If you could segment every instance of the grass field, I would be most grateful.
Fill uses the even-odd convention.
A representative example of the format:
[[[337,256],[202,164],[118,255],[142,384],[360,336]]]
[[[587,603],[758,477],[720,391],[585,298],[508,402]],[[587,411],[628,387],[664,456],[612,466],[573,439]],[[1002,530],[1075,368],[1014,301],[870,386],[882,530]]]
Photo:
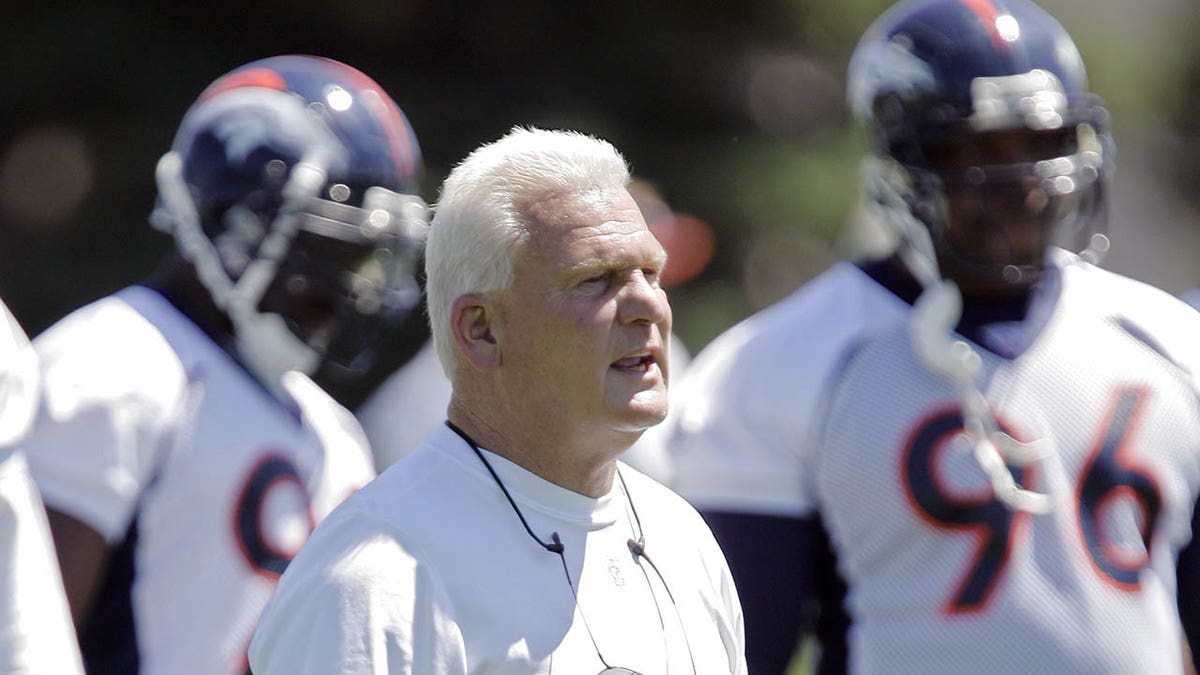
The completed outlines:
[[[787,675],[811,675],[815,670],[814,663],[815,655],[814,646],[807,641],[802,643],[796,656],[790,665]]]

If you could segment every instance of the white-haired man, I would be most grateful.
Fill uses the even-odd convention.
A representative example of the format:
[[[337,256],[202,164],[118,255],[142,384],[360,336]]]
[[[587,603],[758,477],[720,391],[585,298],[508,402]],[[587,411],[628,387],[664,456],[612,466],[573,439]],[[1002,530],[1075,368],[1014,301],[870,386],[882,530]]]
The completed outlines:
[[[428,297],[434,345],[454,388],[446,425],[331,515],[289,567],[251,645],[251,665],[255,673],[561,673],[615,672],[745,673],[740,605],[723,555],[697,513],[674,494],[617,460],[621,453],[667,414],[667,344],[672,312],[658,280],[667,259],[628,191],[628,165],[610,144],[578,133],[516,129],[467,156],[445,182],[427,246]]]

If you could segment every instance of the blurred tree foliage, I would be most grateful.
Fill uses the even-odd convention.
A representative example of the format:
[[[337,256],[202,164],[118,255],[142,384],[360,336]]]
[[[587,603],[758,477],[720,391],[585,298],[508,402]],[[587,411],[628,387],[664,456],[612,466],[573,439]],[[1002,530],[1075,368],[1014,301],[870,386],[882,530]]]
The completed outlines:
[[[480,143],[495,138],[517,123],[577,129],[608,138],[624,152],[639,176],[655,185],[674,208],[705,218],[717,231],[717,258],[702,277],[677,293],[679,329],[694,347],[752,308],[739,289],[742,257],[758,234],[785,231],[800,225],[831,241],[853,193],[853,168],[841,155],[846,131],[841,109],[841,72],[855,36],[882,2],[852,3],[854,12],[837,2],[651,3],[622,0],[606,3],[423,1],[214,0],[204,3],[27,3],[9,9],[0,48],[8,68],[8,93],[0,104],[0,152],[47,128],[79,140],[90,179],[77,206],[49,217],[6,209],[0,213],[0,293],[34,334],[67,311],[137,279],[151,268],[168,241],[145,226],[154,199],[153,164],[168,147],[177,122],[197,93],[212,79],[240,63],[277,53],[308,52],[339,58],[367,72],[392,93],[410,118],[427,156],[426,198],[435,200],[438,182],[455,162]],[[25,162],[0,168],[2,181],[45,209],[61,198],[54,165],[34,175]]]
[[[556,2],[527,0],[499,3],[458,0],[210,0],[204,3],[69,2],[44,0],[7,7],[0,49],[6,68],[7,95],[0,102],[0,293],[33,334],[67,311],[135,280],[150,269],[169,242],[145,224],[154,200],[153,163],[169,147],[176,124],[196,94],[216,76],[246,61],[279,53],[306,52],[337,58],[358,67],[379,81],[406,110],[424,149],[427,166],[425,197],[433,202],[441,178],[467,152],[518,124],[577,129],[607,138],[625,153],[639,177],[653,184],[676,210],[703,217],[717,232],[717,256],[701,278],[672,292],[678,332],[696,350],[724,327],[793,288],[849,249],[839,235],[854,205],[856,158],[862,147],[841,105],[846,62],[860,32],[889,3],[882,0],[761,0],[738,3]],[[1079,31],[1086,58],[1098,57],[1117,94],[1146,60],[1106,59],[1111,46]],[[21,146],[37,159],[19,161]]]

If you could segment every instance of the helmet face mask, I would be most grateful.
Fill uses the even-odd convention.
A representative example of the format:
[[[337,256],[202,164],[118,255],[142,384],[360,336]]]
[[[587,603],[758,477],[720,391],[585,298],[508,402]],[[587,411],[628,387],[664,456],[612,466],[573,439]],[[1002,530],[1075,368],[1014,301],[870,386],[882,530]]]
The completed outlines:
[[[366,370],[373,364],[378,342],[384,329],[400,321],[420,300],[420,289],[416,281],[420,262],[420,239],[366,224],[352,229],[330,223],[324,216],[315,217],[308,213],[302,222],[306,223],[293,240],[290,253],[281,263],[274,279],[264,293],[258,307],[259,312],[280,314],[291,333],[322,355],[326,366],[350,373]],[[378,210],[370,212],[360,210],[366,218],[373,212],[377,220],[383,217]],[[361,234],[362,230],[374,231],[374,237]],[[330,228],[342,231],[336,236],[330,233]]]
[[[336,61],[310,56],[281,56],[239,67],[210,85],[184,117],[172,149],[158,164],[159,201],[151,222],[174,235],[179,251],[195,267],[198,278],[233,324],[235,349],[242,363],[271,390],[280,392],[279,376],[292,368],[312,375],[328,359],[369,367],[378,326],[413,310],[420,300],[415,279],[428,221],[424,202],[416,194],[421,155],[404,115],[379,86],[358,71]]]
[[[953,280],[967,292],[1008,292],[1027,288],[1040,278],[1048,250],[1058,246],[1097,260],[1107,245],[1104,229],[1104,181],[1111,170],[1112,144],[1107,132],[1107,114],[1099,100],[1086,90],[1086,76],[1074,43],[1054,19],[1027,0],[972,2],[961,0],[907,0],[890,9],[867,32],[850,62],[849,105],[871,130],[875,162],[891,163],[889,190],[902,198],[885,200],[869,194],[880,211],[904,209],[906,214],[884,213],[884,222],[917,221],[929,234],[924,242],[905,242],[926,258],[940,277]],[[900,236],[912,239],[913,226],[906,226]],[[868,182],[869,192],[882,183],[876,179]]]
[[[989,283],[1028,284],[1037,280],[1048,248],[1085,251],[1098,231],[1095,215],[1100,197],[1101,153],[1095,146],[1095,134],[1089,124],[1045,130],[1011,129],[987,132],[972,132],[932,139],[924,144],[925,166],[908,166],[915,179],[914,208],[930,231],[943,273],[966,283]]]

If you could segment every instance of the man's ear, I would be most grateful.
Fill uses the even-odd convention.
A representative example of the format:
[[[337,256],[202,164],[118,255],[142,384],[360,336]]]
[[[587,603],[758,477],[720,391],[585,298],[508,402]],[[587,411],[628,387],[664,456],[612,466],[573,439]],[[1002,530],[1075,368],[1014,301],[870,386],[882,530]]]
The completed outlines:
[[[467,360],[476,368],[482,370],[490,370],[500,365],[501,359],[500,347],[493,330],[493,323],[497,317],[497,307],[493,301],[481,294],[465,294],[454,301],[451,308],[450,326],[457,347]]]

